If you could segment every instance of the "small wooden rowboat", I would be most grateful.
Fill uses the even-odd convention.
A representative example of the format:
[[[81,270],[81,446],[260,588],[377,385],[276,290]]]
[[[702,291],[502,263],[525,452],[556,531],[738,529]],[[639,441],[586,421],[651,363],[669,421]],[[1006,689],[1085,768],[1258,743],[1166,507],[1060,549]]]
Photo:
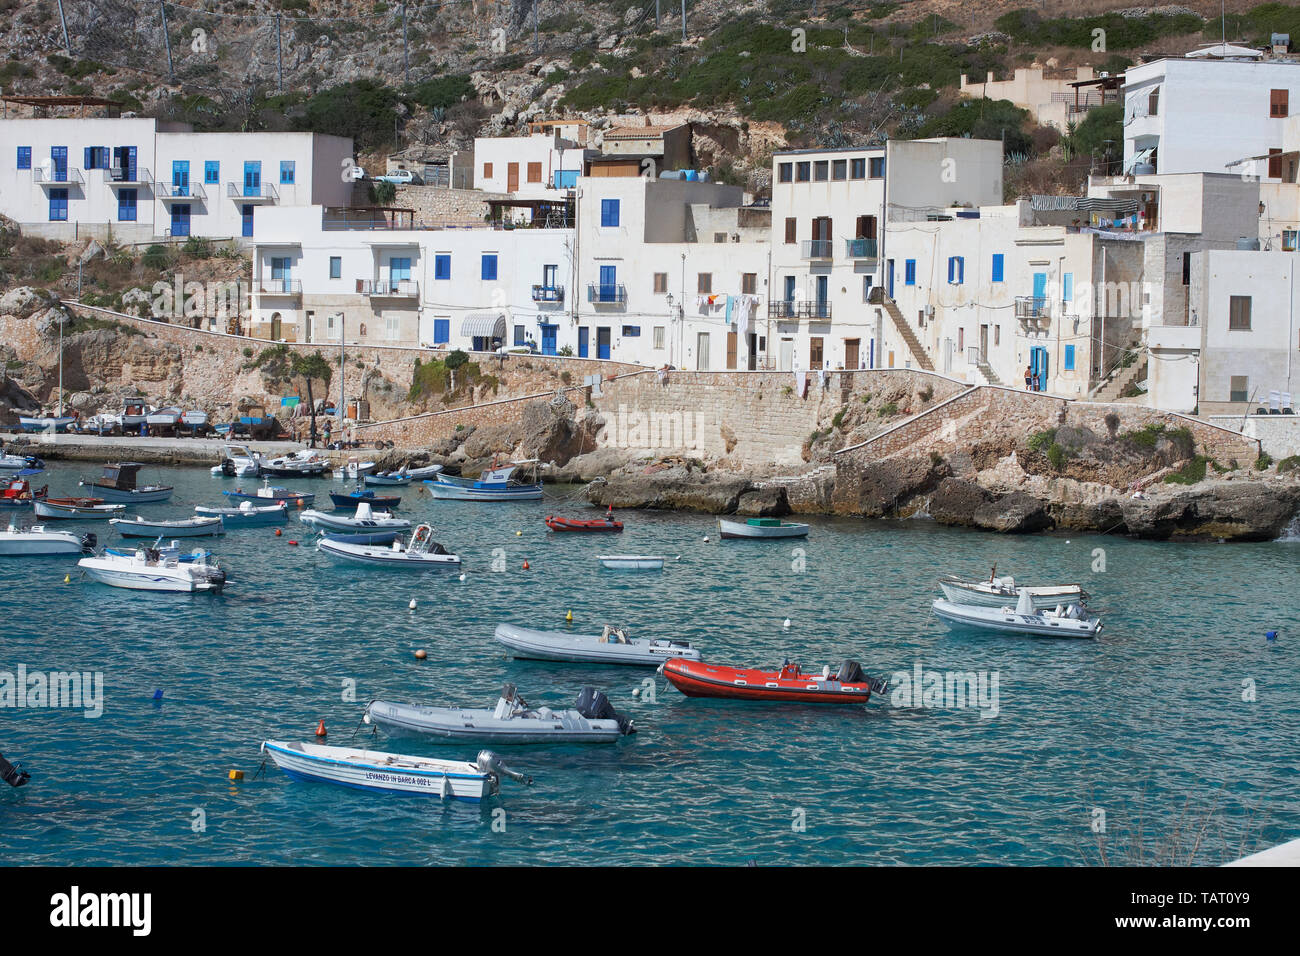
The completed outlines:
[[[805,674],[798,665],[787,662],[777,671],[771,672],[679,659],[666,661],[661,669],[668,681],[686,696],[785,702],[843,704],[865,704],[873,693],[884,693],[886,680],[866,677],[857,661],[845,661],[833,675],[827,666],[819,673]]]
[[[583,519],[567,518],[547,515],[544,520],[546,524],[551,530],[561,532],[599,532],[603,531],[616,532],[623,532],[623,524],[613,518],[611,509],[606,515],[596,519]]]
[[[662,570],[665,560],[664,556],[632,555],[601,555],[597,558],[604,568],[614,570]]]
[[[809,530],[809,525],[801,523],[785,522],[777,518],[750,518],[743,522],[718,519],[720,538],[780,538],[807,537]]]
[[[103,499],[86,497],[76,498],[51,498],[47,497],[33,502],[35,512],[38,517],[54,519],[105,520],[124,515],[126,510],[126,504],[106,504]]]
[[[122,537],[150,538],[167,537],[193,537],[224,534],[223,518],[219,516],[194,517],[189,519],[173,520],[148,520],[139,515],[134,520],[125,518],[114,518],[109,521]]]

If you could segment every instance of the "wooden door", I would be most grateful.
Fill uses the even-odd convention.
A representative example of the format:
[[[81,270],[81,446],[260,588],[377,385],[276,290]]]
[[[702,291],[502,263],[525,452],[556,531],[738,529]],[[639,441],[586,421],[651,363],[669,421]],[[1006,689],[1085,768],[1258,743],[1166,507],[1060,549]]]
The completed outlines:
[[[516,162],[508,163],[507,192],[513,192],[517,191],[519,184],[519,164]]]
[[[860,339],[845,339],[845,369],[857,369],[859,366],[859,357]]]
[[[733,370],[737,369],[738,353],[738,335],[734,332],[727,332],[727,362],[726,369]]]

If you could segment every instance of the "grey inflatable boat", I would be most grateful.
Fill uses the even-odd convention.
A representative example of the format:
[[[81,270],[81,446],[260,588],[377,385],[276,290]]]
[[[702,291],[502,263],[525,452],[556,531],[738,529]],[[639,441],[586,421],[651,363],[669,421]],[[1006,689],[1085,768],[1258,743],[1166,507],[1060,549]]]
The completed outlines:
[[[496,629],[494,638],[510,649],[514,658],[591,663],[621,664],[657,667],[667,660],[678,658],[700,661],[701,653],[685,641],[663,639],[631,638],[625,629],[606,625],[601,634],[582,635],[531,629],[502,623]]]

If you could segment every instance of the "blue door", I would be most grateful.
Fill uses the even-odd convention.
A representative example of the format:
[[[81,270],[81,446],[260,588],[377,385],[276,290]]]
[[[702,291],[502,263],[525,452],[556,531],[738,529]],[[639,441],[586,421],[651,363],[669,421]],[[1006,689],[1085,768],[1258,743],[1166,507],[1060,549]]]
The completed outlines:
[[[244,168],[243,195],[249,197],[261,197],[261,161],[245,161]]]
[[[784,279],[784,316],[789,317],[794,316],[794,307],[796,292],[796,276],[786,276]]]
[[[114,147],[113,152],[113,167],[119,173],[118,178],[123,181],[136,182],[137,148],[133,146],[127,147]]]
[[[578,356],[584,358],[589,357],[589,329],[586,327],[578,327]]]
[[[272,289],[284,292],[290,292],[291,274],[290,257],[273,257],[271,261],[272,271]]]
[[[616,267],[611,265],[601,265],[599,271],[599,301],[604,302],[616,301]]]
[[[176,203],[172,205],[171,214],[171,235],[176,236],[190,236],[190,228],[191,208],[189,204]]]
[[[1048,357],[1047,348],[1040,346],[1031,347],[1031,357],[1030,366],[1032,377],[1032,391],[1046,391],[1048,374]]]
[[[600,359],[609,359],[611,354],[611,329],[606,327],[603,328],[597,327],[597,357]]]
[[[434,345],[449,343],[449,337],[450,319],[434,319]]]
[[[189,196],[189,161],[173,161],[172,178],[173,194],[180,196]]]
[[[243,237],[253,237],[253,212],[254,206],[251,204],[243,204],[241,207],[241,233]]]
[[[886,265],[886,279],[888,296],[892,299],[894,298],[895,284],[895,267],[893,259],[888,259]]]
[[[51,150],[52,172],[52,181],[63,182],[67,181],[68,176],[67,153],[67,147],[63,146],[52,146]]]
[[[548,355],[557,355],[557,336],[558,326],[544,324],[541,326],[542,336],[542,342],[541,349],[543,354]]]
[[[818,276],[816,280],[816,311],[815,316],[818,318],[824,318],[828,317],[829,310],[828,305],[828,276]]]

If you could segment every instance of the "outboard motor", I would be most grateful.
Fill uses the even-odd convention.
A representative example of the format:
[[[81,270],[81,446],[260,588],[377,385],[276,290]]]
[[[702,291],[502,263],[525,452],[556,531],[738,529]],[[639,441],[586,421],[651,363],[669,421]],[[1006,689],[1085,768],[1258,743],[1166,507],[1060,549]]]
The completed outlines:
[[[82,538],[81,544],[82,552],[86,554],[93,554],[97,544],[97,535],[93,533],[87,533]]]
[[[618,713],[614,708],[604,693],[591,686],[584,686],[579,694],[575,707],[584,718],[591,719],[603,719],[616,721],[621,733],[625,735],[636,732],[631,720]]]
[[[840,666],[835,679],[842,683],[863,683],[866,679],[865,675],[857,661],[851,660],[845,660]]]
[[[497,755],[490,751],[485,750],[478,753],[476,765],[480,772],[497,777],[507,776],[516,781],[525,785],[531,785],[532,781],[531,776],[514,771],[505,766]]]
[[[27,783],[30,778],[30,774],[18,765],[13,764],[7,760],[0,753],[0,778],[13,787],[20,787]]]
[[[235,465],[232,459],[228,458],[223,458],[221,462],[221,471],[224,476],[229,477],[235,477],[236,475]]]

